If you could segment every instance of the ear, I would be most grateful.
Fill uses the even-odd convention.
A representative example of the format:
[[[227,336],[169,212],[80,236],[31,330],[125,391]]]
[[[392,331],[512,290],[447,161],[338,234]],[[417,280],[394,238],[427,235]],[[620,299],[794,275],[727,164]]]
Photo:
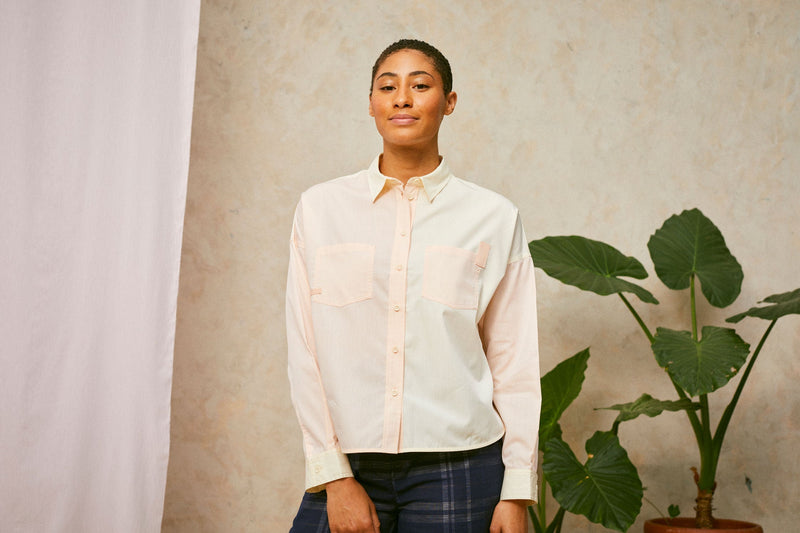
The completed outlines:
[[[370,92],[369,99],[369,104],[368,111],[370,116],[373,117],[375,116],[372,104],[372,95]]]
[[[446,105],[444,114],[447,115],[451,114],[454,110],[456,105],[457,100],[457,96],[456,92],[452,91],[446,96]]]

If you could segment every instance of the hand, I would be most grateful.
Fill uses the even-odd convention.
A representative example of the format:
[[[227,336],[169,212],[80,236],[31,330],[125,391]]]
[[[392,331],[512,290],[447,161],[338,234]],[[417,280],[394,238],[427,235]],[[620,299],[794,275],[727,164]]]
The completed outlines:
[[[326,485],[327,499],[327,511],[329,526],[332,533],[380,533],[378,517],[373,503],[362,486],[352,476],[333,481]]]
[[[528,520],[527,511],[528,502],[523,500],[501,500],[496,506],[492,518],[491,524],[489,529],[490,533],[528,533]]]

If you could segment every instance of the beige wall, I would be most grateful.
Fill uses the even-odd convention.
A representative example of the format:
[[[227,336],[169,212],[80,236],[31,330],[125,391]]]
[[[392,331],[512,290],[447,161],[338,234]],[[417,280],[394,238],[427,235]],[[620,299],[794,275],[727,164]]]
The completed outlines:
[[[301,495],[303,471],[300,436],[287,390],[283,298],[288,236],[294,205],[301,191],[314,183],[364,168],[381,147],[366,107],[370,67],[379,50],[397,38],[411,36],[431,41],[448,56],[453,66],[459,106],[443,127],[441,147],[455,173],[503,193],[519,205],[530,239],[557,234],[579,234],[609,242],[650,266],[646,239],[669,215],[696,205],[719,226],[745,271],[743,294],[729,310],[708,313],[723,317],[750,306],[760,297],[800,286],[798,216],[800,178],[800,1],[737,1],[410,1],[406,2],[206,0],[202,6],[191,166],[182,263],[173,392],[172,441],[164,521],[164,531],[286,531]],[[756,520],[772,532],[792,530],[800,497],[800,464],[795,455],[800,436],[800,317],[788,317],[778,324],[754,373],[734,419],[718,475],[717,515]],[[566,436],[580,456],[584,440],[596,429],[609,429],[614,414],[591,408],[631,400],[645,392],[672,399],[669,385],[652,360],[642,335],[619,301],[569,289],[537,271],[543,371],[589,344],[593,353],[583,395],[567,414]],[[638,466],[649,498],[662,508],[675,502],[691,512],[693,491],[689,467],[696,463],[687,422],[679,414],[623,424],[620,437]],[[679,302],[653,277],[643,283],[663,301],[659,308],[639,306],[646,317],[674,327],[687,327],[673,310]],[[740,331],[753,344],[766,324],[750,319]],[[568,531],[602,531],[581,518],[570,517]]]

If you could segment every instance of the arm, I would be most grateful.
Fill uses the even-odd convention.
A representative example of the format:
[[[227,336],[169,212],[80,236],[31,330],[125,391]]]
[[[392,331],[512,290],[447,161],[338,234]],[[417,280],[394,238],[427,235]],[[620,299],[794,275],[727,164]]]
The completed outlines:
[[[538,428],[541,403],[533,262],[527,257],[509,264],[506,274],[498,287],[480,324],[482,338],[494,381],[494,404],[503,421],[506,430],[503,445],[503,459],[505,471],[501,494],[501,500],[495,508],[489,533],[524,533],[528,531],[528,519],[526,509],[536,498],[536,471],[538,455]]]
[[[323,490],[326,483],[334,480],[353,476],[346,456],[341,452],[330,415],[317,361],[314,335],[311,317],[311,297],[305,261],[305,252],[302,234],[302,203],[297,209],[292,231],[286,295],[286,316],[288,355],[288,370],[291,395],[302,432],[306,462],[305,489],[313,493]]]
[[[510,502],[502,506],[507,511],[512,500],[522,509],[536,499],[536,473],[538,454],[538,431],[541,402],[534,267],[528,251],[524,233],[519,218],[517,218],[513,245],[506,271],[478,325],[493,379],[494,387],[493,401],[506,429],[503,445],[503,460],[505,468],[501,500]],[[519,516],[519,508],[511,514]]]
[[[311,292],[306,268],[304,242],[302,236],[302,209],[298,206],[292,231],[286,295],[286,314],[289,379],[292,399],[302,431],[306,461],[305,487],[308,492],[326,491],[328,520],[332,533],[379,533],[378,519],[374,505],[361,485],[354,479],[347,456],[341,452],[330,415],[317,360],[311,313]]]

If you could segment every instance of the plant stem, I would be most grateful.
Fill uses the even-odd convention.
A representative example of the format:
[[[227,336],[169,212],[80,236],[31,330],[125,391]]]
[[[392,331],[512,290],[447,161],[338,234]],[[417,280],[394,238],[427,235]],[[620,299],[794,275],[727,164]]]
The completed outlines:
[[[640,327],[643,330],[651,345],[654,341],[654,337],[640,316],[633,307],[623,294],[624,293],[617,293],[636,320]]]
[[[544,529],[541,525],[538,517],[534,509],[535,506],[532,505],[528,507],[528,512],[532,523],[534,527],[534,533],[545,533]]]
[[[662,511],[648,498],[647,497],[643,497],[643,501],[644,501],[652,507],[659,515],[662,519],[666,519],[666,517]]]
[[[713,490],[717,461],[713,452],[708,394],[701,394],[699,398],[701,406],[700,410],[701,420],[697,427],[693,426],[700,453],[700,473],[697,487],[702,490]],[[697,323],[695,274],[691,274],[690,279],[690,301],[692,337],[695,343],[699,343],[698,328]]]
[[[640,316],[633,307],[625,296],[621,293],[617,293],[634,317],[651,344],[652,345],[654,341],[654,337]],[[695,434],[698,439],[702,431],[701,423],[694,411],[687,409],[685,411]],[[680,399],[687,399],[688,397],[681,387],[677,385],[670,375],[670,378],[677,393]]]
[[[699,396],[701,407],[701,426],[702,430],[700,434],[696,435],[700,453],[700,473],[697,485],[700,490],[713,491],[715,483],[715,477],[718,460],[718,456],[714,453],[711,435],[709,406],[707,393]]]
[[[547,528],[546,502],[547,494],[547,481],[545,477],[542,477],[542,482],[541,482],[539,498],[536,505],[537,509],[537,513],[539,518],[539,524],[542,532]]]
[[[692,333],[692,337],[696,342],[698,341],[697,320],[696,307],[695,284],[695,275],[691,273],[690,280],[690,303],[691,315]]]
[[[560,533],[562,529],[562,525],[565,514],[565,510],[562,506],[558,511],[556,515],[550,525],[547,529],[547,533]]]
[[[756,360],[758,357],[768,337],[776,323],[778,319],[774,319],[770,324],[760,340],[747,365],[734,394],[731,400],[725,409],[719,423],[713,439],[713,448],[715,456],[719,456],[724,438],[733,413]]]

